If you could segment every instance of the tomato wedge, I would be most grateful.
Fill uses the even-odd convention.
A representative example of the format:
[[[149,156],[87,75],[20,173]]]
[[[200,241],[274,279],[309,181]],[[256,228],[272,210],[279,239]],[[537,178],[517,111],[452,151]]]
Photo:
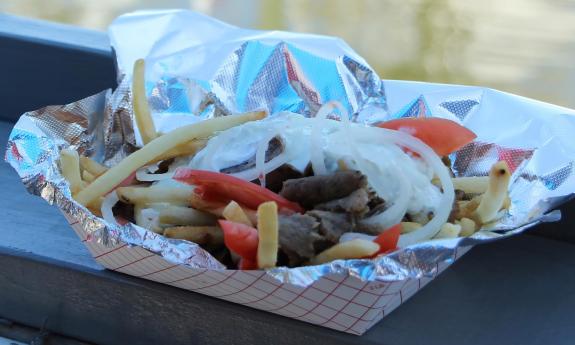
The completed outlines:
[[[475,133],[453,121],[445,119],[432,117],[424,118],[402,118],[380,123],[376,126],[383,128],[405,132],[419,139],[429,146],[440,156],[445,156],[459,149],[469,143],[473,141],[476,137]]]
[[[397,224],[383,232],[374,239],[373,242],[377,243],[380,247],[379,251],[372,256],[373,257],[377,256],[377,255],[394,251],[397,249],[397,245],[401,232],[402,226],[401,224]]]
[[[240,259],[238,267],[241,270],[254,270],[258,269],[257,262],[257,260],[248,260],[243,258],[241,259]]]
[[[206,201],[218,201],[226,203],[233,200],[242,205],[255,210],[261,204],[268,201],[274,201],[278,206],[279,211],[283,213],[305,212],[297,203],[292,202],[269,190],[253,183],[222,173],[184,168],[180,168],[175,173],[173,178],[178,181],[198,186],[196,193]]]
[[[259,241],[258,237],[258,233],[256,229],[247,225],[224,220],[218,220],[219,224],[222,229],[224,236],[224,242],[227,248],[238,255],[247,262],[252,261],[257,261],[257,250]]]

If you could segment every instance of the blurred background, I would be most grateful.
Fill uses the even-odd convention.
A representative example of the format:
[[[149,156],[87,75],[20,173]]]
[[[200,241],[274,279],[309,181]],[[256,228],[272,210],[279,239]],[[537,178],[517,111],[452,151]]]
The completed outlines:
[[[402,79],[487,86],[575,109],[575,0],[485,0],[479,1],[443,0],[178,0],[0,0],[0,12],[66,23],[103,31],[115,17],[125,12],[150,8],[190,8],[239,26],[261,29],[274,29],[316,33],[342,37],[371,64],[383,79]]]

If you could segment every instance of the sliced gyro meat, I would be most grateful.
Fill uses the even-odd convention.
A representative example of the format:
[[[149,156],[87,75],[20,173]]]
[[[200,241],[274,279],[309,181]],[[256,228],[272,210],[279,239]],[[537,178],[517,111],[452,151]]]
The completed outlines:
[[[367,190],[364,188],[360,188],[349,195],[345,197],[338,199],[332,200],[324,203],[318,204],[313,208],[316,210],[321,210],[326,211],[337,212],[350,213],[356,215],[363,215],[369,211],[368,205],[369,201],[369,196]]]
[[[287,255],[290,266],[298,265],[315,255],[315,250],[314,243],[324,240],[319,233],[319,224],[315,218],[307,215],[294,214],[287,216],[279,215],[279,245],[281,250]]]
[[[339,171],[331,175],[313,176],[288,180],[283,183],[283,187],[280,194],[287,199],[298,203],[305,208],[310,209],[316,205],[347,196],[358,189],[367,187],[367,179],[360,171]]]
[[[319,232],[328,242],[337,243],[342,234],[346,232],[350,232],[354,231],[355,226],[349,215],[345,214],[319,210],[307,211],[306,215],[313,217],[319,222]]]
[[[299,171],[292,166],[288,164],[284,164],[278,168],[266,174],[266,188],[278,194],[281,190],[284,182],[291,179],[295,179],[302,178],[304,175]],[[259,183],[259,181],[254,181],[255,183]]]

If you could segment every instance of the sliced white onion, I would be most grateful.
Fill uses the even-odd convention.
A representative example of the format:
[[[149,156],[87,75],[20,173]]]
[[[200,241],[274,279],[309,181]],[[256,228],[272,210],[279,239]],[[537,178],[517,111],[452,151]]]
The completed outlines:
[[[145,182],[150,182],[164,180],[173,178],[174,172],[168,172],[160,174],[155,174],[149,173],[146,167],[142,168],[137,170],[136,173],[136,178],[138,181]]]
[[[394,165],[393,166],[392,174],[398,178],[398,192],[391,202],[391,207],[389,207],[382,212],[361,220],[362,224],[374,226],[376,225],[387,228],[399,223],[403,218],[407,210],[409,201],[412,195],[412,191],[408,181],[402,172]],[[379,192],[378,195],[382,195]]]
[[[392,200],[392,206],[388,208],[384,211],[374,216],[364,220],[365,224],[371,225],[376,224],[385,228],[390,227],[400,222],[404,215],[408,207],[408,203],[411,196],[411,190],[408,181],[394,163],[392,159],[389,159],[390,163],[392,176],[396,176],[398,179],[397,188],[398,190],[394,198],[387,198],[386,201]],[[365,160],[358,150],[354,133],[352,132],[347,111],[340,105],[340,111],[342,111],[342,121],[343,129],[349,141],[348,144],[352,152],[355,161],[360,171],[365,174],[369,183],[379,196],[383,197],[388,194],[385,186],[387,185],[383,180],[381,173],[371,168],[371,164]]]
[[[156,230],[160,228],[160,223],[159,219],[160,213],[156,210],[152,208],[145,208],[141,210],[140,214],[140,218],[141,218],[138,223],[138,225],[151,230],[154,231],[158,231]]]
[[[273,159],[267,162],[262,166],[261,170],[266,174],[276,169],[290,161],[293,157],[289,156],[284,152]],[[230,175],[247,181],[251,181],[255,180],[259,178],[260,173],[257,168],[254,168],[231,174]]]
[[[337,105],[333,102],[328,102],[321,107],[316,114],[313,120],[311,138],[311,148],[310,152],[311,156],[311,162],[314,174],[315,175],[326,175],[328,172],[325,163],[325,159],[323,149],[323,139],[324,137],[322,133],[326,117],[334,110]]]
[[[397,144],[419,154],[422,159],[431,167],[440,180],[443,191],[440,201],[433,218],[429,222],[419,229],[410,233],[401,235],[397,246],[402,247],[430,239],[438,233],[441,227],[447,220],[451,211],[454,198],[454,191],[452,182],[447,168],[442,162],[435,152],[428,146],[418,139],[409,135],[396,131],[373,127],[358,127],[354,128],[361,132],[361,136],[368,140],[381,140],[386,137],[392,140]]]
[[[265,168],[265,157],[271,140],[279,135],[278,131],[273,131],[273,132],[264,137],[258,144],[256,151],[255,158],[255,169],[261,186],[265,188],[266,182],[265,184],[265,175],[272,170],[266,171]]]
[[[101,211],[103,219],[107,222],[114,225],[118,225],[118,224],[114,216],[112,209],[117,202],[119,202],[119,198],[115,190],[107,194],[102,202],[101,207]]]
[[[229,174],[231,175],[246,180],[251,181],[259,179],[262,186],[265,187],[265,176],[272,171],[291,160],[291,156],[289,155],[285,146],[284,149],[281,153],[267,162],[265,162],[265,154],[269,146],[269,143],[272,139],[281,135],[281,128],[278,128],[266,135],[258,144],[255,157],[255,167],[237,173]]]
[[[352,240],[361,239],[369,241],[373,241],[376,237],[377,236],[373,236],[362,233],[352,232],[345,232],[339,239],[339,243],[347,242]]]

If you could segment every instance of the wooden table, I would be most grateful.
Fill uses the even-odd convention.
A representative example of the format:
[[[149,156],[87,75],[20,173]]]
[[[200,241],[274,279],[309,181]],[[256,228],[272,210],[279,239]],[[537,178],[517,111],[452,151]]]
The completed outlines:
[[[105,270],[92,259],[57,209],[27,193],[13,170],[6,163],[0,163],[0,307],[0,317],[39,329],[44,323],[49,331],[88,342],[103,344],[385,344],[393,345],[414,344],[572,344],[575,334],[575,248],[572,244],[530,235],[524,235],[475,248],[433,282],[360,338],[167,286]],[[0,48],[4,70],[0,85],[4,104],[0,116],[0,142],[5,143],[14,121],[21,112],[47,104],[59,104],[77,99],[114,85],[113,59],[104,34],[0,16]],[[569,204],[564,222],[546,226],[572,241],[573,213]],[[26,35],[31,24],[42,28],[42,37],[33,39]]]

